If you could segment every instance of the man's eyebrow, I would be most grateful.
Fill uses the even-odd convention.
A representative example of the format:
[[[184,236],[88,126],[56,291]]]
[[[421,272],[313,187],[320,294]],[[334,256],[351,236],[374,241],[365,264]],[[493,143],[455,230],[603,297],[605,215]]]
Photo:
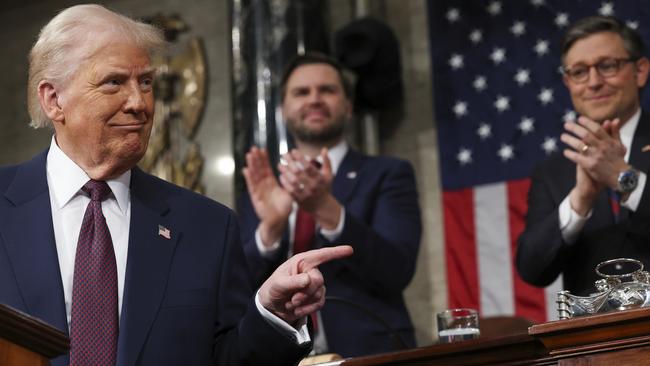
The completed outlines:
[[[299,85],[297,86],[293,86],[288,89],[291,91],[295,91],[308,90],[309,88],[309,86],[303,85]]]
[[[336,83],[332,82],[333,83],[321,83],[314,85],[298,85],[290,87],[289,90],[302,89],[309,89],[312,87],[314,87],[318,89],[325,88],[337,88],[340,86]]]
[[[323,83],[318,85],[318,88],[335,88],[333,89],[339,88],[339,85],[335,83]]]
[[[122,79],[128,76],[128,72],[126,72],[122,70],[112,70],[103,74],[99,74],[100,78],[99,80],[104,81],[111,79],[116,79],[114,78]]]
[[[148,67],[139,73],[140,76],[152,76],[156,75],[157,71],[156,68],[152,67]]]

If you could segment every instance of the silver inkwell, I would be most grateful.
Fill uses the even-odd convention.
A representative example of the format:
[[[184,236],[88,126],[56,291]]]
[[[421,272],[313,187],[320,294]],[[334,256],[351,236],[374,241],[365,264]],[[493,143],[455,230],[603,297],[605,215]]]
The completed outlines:
[[[595,287],[599,291],[589,296],[575,296],[568,291],[558,291],[557,303],[559,320],[588,315],[645,307],[650,305],[650,274],[644,270],[643,263],[635,259],[619,258],[602,262],[596,266],[595,271],[601,278],[595,282]]]

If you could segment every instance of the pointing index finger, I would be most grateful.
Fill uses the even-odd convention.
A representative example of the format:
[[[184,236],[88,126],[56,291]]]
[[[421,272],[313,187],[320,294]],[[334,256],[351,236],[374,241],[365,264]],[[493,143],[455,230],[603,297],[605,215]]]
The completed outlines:
[[[353,254],[353,248],[348,245],[341,245],[339,246],[322,248],[301,253],[301,259],[299,265],[299,272],[305,272],[317,267],[321,264],[334,260],[347,257]]]

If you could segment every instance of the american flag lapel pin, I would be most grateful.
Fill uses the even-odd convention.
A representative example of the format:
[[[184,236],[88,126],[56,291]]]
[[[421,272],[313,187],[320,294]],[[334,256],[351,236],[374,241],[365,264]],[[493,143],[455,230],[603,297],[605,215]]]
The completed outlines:
[[[171,239],[171,233],[169,229],[161,225],[158,225],[158,234],[166,239]]]

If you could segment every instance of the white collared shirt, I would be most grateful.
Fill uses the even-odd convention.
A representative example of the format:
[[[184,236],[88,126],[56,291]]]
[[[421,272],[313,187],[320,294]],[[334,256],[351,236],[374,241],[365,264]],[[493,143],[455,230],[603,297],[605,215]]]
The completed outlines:
[[[57,145],[53,136],[47,158],[46,168],[56,246],[64,294],[65,306],[68,325],[70,325],[75,254],[83,217],[90,199],[81,189],[90,179],[86,173],[66,155]],[[121,312],[127,256],[131,208],[130,203],[130,182],[131,174],[130,170],[117,178],[106,181],[113,193],[107,199],[102,202],[102,211],[105,217],[110,232],[116,259],[118,287],[118,311]]]
[[[586,216],[581,216],[571,207],[570,202],[569,195],[567,195],[560,205],[558,210],[561,233],[565,242],[570,244],[574,243],[585,224],[592,214],[593,209],[588,212]],[[631,150],[632,142],[634,135],[640,119],[641,111],[640,109],[620,128],[620,135],[621,141],[627,150],[624,159],[628,163]],[[626,208],[634,212],[637,209],[641,199],[647,178],[645,172],[640,172],[639,179],[636,189],[631,193],[625,202],[621,202],[621,206]]]

